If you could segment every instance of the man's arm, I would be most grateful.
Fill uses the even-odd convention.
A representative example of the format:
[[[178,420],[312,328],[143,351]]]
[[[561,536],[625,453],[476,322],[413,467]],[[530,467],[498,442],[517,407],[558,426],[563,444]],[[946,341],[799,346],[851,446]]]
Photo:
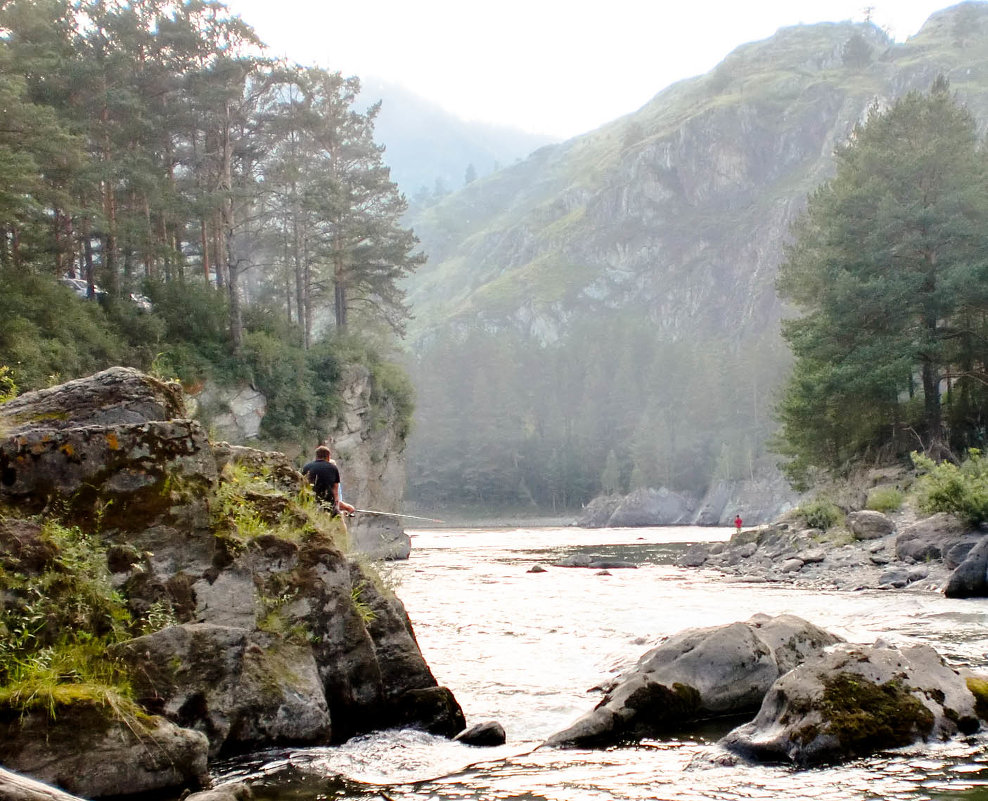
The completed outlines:
[[[340,510],[352,514],[356,511],[353,506],[340,499],[339,494],[339,483],[332,484],[332,494],[334,501],[334,505]]]

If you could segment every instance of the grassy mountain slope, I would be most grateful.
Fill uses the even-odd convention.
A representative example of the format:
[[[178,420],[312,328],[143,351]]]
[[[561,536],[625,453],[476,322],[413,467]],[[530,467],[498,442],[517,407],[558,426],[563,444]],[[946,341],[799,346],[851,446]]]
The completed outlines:
[[[829,174],[831,152],[870,107],[913,88],[926,89],[938,73],[947,74],[957,92],[979,117],[988,118],[988,12],[983,4],[966,4],[934,15],[918,35],[902,45],[891,44],[874,25],[843,23],[786,28],[767,40],[741,46],[710,73],[667,88],[642,109],[582,137],[541,149],[523,162],[474,183],[412,221],[431,259],[409,285],[420,333],[430,327],[479,318],[495,326],[511,325],[553,338],[565,335],[566,321],[576,314],[603,308],[636,308],[669,336],[774,327],[779,315],[772,284],[788,226],[809,191]]]
[[[773,432],[774,393],[788,371],[788,354],[777,331],[784,312],[773,287],[790,226],[811,191],[831,174],[833,152],[875,103],[883,104],[911,89],[926,90],[941,72],[980,120],[988,121],[988,3],[967,3],[935,14],[916,37],[897,45],[872,24],[832,23],[787,28],[768,39],[739,47],[711,72],[670,86],[636,112],[566,143],[541,148],[524,161],[475,182],[412,219],[430,260],[408,285],[414,313],[411,371],[419,397],[416,428],[409,444],[411,496],[435,503],[471,502],[500,510],[511,505],[574,506],[600,492],[664,486],[700,496],[715,486],[770,480],[777,459],[765,447]]]

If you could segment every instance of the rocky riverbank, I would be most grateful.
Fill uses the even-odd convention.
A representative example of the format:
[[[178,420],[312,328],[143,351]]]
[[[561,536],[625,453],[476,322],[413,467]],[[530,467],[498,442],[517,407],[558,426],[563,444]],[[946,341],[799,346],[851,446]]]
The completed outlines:
[[[380,727],[411,726],[452,737],[464,728],[463,714],[449,690],[439,686],[421,655],[404,608],[363,559],[347,552],[345,530],[319,509],[289,461],[281,455],[210,442],[202,426],[186,417],[180,387],[117,367],[86,379],[20,397],[0,407],[0,573],[5,579],[0,600],[0,765],[88,798],[149,793],[171,787],[206,785],[208,761],[216,756],[279,745],[331,743]]]
[[[825,529],[809,526],[798,511],[790,513],[774,523],[742,530],[725,543],[696,544],[679,559],[680,566],[713,570],[739,581],[754,582],[786,582],[802,586],[842,590],[910,588],[955,593],[950,590],[952,578],[968,557],[977,558],[981,551],[974,551],[975,546],[985,539],[985,533],[946,513],[923,517],[908,505],[892,514],[861,510],[849,513],[842,524]],[[969,596],[987,592],[983,569],[979,587],[962,594]]]

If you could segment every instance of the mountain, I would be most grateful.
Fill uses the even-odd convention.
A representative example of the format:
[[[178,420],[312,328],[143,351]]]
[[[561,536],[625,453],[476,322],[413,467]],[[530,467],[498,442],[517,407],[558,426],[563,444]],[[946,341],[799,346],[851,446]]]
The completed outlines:
[[[548,136],[533,134],[513,128],[463,120],[398,85],[371,79],[362,83],[361,100],[368,105],[380,101],[382,105],[375,127],[375,139],[385,146],[385,161],[391,169],[392,177],[409,198],[431,196],[439,186],[444,194],[463,187],[468,169],[472,169],[480,177],[526,157],[534,150],[555,140]]]
[[[412,371],[420,396],[419,425],[409,453],[422,467],[410,490],[440,499],[451,484],[461,496],[486,504],[491,495],[476,492],[486,473],[484,459],[511,466],[508,489],[495,503],[544,503],[558,496],[546,476],[560,474],[567,506],[599,491],[663,485],[702,495],[720,479],[750,480],[771,471],[774,459],[763,447],[772,432],[773,393],[787,373],[787,354],[778,337],[778,323],[784,312],[773,286],[790,225],[813,188],[832,173],[832,154],[874,103],[884,104],[912,89],[926,90],[941,73],[980,121],[988,121],[988,4],[965,3],[934,14],[916,36],[898,45],[872,24],[844,22],[785,28],[766,40],[740,46],[710,73],[669,86],[641,109],[590,133],[537,151],[524,161],[483,178],[421,213],[412,222],[430,259],[408,287],[415,315]],[[452,410],[437,389],[486,379],[489,389],[458,397],[468,411]],[[554,377],[535,397],[527,385],[541,382],[546,371]]]

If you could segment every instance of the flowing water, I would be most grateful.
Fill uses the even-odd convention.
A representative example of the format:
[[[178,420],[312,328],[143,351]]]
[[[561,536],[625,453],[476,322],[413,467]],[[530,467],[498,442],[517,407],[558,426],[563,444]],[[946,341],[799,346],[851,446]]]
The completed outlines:
[[[473,748],[415,731],[390,731],[357,738],[339,747],[267,752],[218,766],[217,781],[248,780],[259,801],[315,801],[319,799],[614,801],[621,799],[875,799],[988,801],[988,735],[893,752],[841,766],[802,771],[778,767],[718,765],[714,741],[738,721],[671,738],[601,751],[537,749],[540,742],[595,706],[600,694],[588,691],[621,670],[667,636],[686,628],[742,621],[756,613],[794,613],[852,641],[869,643],[880,637],[896,645],[930,643],[950,664],[988,670],[988,601],[948,600],[938,593],[914,591],[823,592],[777,585],[736,582],[710,572],[677,568],[673,561],[689,542],[728,538],[729,530],[669,526],[650,529],[540,529],[415,531],[411,559],[387,566],[412,619],[421,649],[439,682],[452,689],[471,724],[494,719],[504,725],[509,743],[499,748]],[[612,569],[609,576],[592,569],[549,567],[546,573],[528,573],[528,568],[580,552],[633,561],[639,569]]]

